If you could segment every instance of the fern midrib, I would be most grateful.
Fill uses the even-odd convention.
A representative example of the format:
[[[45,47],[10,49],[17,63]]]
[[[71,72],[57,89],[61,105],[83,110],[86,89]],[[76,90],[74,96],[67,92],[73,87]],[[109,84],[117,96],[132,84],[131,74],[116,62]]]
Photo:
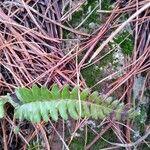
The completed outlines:
[[[27,104],[36,103],[34,102],[38,103],[45,102],[51,102],[49,103],[53,102],[51,103],[56,102],[57,102],[56,108],[62,101],[68,102],[72,102],[79,103],[80,106],[80,103],[78,99],[73,99],[75,100],[69,99],[56,99],[58,100],[55,99],[51,100],[53,99],[49,100],[39,100],[26,103],[22,104],[24,105]],[[117,112],[114,108],[110,108],[110,107],[106,105],[107,106],[103,105],[106,103],[104,102],[105,103],[102,102],[101,104],[97,104],[93,102],[87,101],[81,101],[81,105],[84,104],[89,105],[87,106],[94,105],[96,108],[97,106],[103,110],[105,109],[106,110],[107,108],[107,111],[112,112],[116,112],[117,114]],[[22,105],[18,105],[21,106],[22,106]]]

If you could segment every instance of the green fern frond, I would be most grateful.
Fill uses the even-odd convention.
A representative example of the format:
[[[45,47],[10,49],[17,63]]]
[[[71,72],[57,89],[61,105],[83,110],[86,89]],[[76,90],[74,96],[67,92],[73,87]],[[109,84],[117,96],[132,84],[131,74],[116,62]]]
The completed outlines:
[[[80,95],[81,103],[79,103],[78,96],[78,87],[74,87],[71,92],[69,89],[70,89],[68,85],[64,86],[65,87],[61,90],[59,89],[57,85],[53,85],[51,89],[52,90],[49,90],[45,87],[41,87],[41,88],[36,85],[34,85],[31,89],[23,88],[17,88],[15,93],[16,93],[17,98],[23,103],[19,105],[16,105],[15,110],[15,117],[19,119],[20,120],[26,119],[34,123],[37,123],[43,120],[47,122],[50,118],[55,121],[57,121],[60,117],[66,120],[70,117],[76,120],[83,117],[90,117],[96,119],[103,119],[111,114],[115,114],[114,115],[118,121],[121,117],[122,113],[124,113],[124,104],[119,102],[118,100],[113,101],[113,100],[109,98],[108,100],[102,100],[97,92],[90,93],[89,89],[84,89],[84,90],[80,92]],[[130,114],[126,112],[126,114],[130,116]],[[132,114],[133,113],[130,109],[130,113]],[[10,99],[12,99],[11,97],[10,95]]]
[[[0,119],[4,117],[5,115],[5,113],[4,106],[7,101],[7,98],[5,96],[1,96],[0,99]]]
[[[0,118],[3,118],[5,113],[4,112],[4,105],[3,101],[0,101]]]
[[[118,100],[114,100],[111,98],[106,99],[108,100],[102,100],[98,93],[96,91],[92,93],[91,94],[89,89],[84,89],[84,90],[80,92],[80,100],[79,102],[78,95],[78,91],[79,91],[78,87],[74,87],[70,92],[70,88],[67,84],[62,90],[59,89],[57,85],[53,85],[51,89],[52,90],[49,90],[45,87],[38,87],[37,85],[33,85],[31,89],[25,88],[17,88],[14,94],[3,96],[0,97],[0,118],[3,118],[5,113],[4,110],[4,104],[7,102],[11,103],[15,109],[14,114],[16,118],[20,120],[24,120],[25,119],[34,123],[38,123],[42,121],[43,119],[46,123],[50,117],[52,120],[57,121],[60,117],[66,120],[70,117],[76,120],[80,118],[86,117],[90,117],[96,119],[103,119],[111,114],[118,120],[122,117],[126,116],[132,119],[136,114],[134,110],[133,109],[127,110],[125,108],[124,104],[119,102]]]

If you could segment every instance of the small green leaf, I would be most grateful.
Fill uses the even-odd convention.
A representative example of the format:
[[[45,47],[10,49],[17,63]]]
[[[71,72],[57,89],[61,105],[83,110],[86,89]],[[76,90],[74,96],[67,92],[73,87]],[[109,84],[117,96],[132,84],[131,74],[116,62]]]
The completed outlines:
[[[68,101],[67,104],[69,114],[72,118],[76,120],[80,118],[76,110],[76,104],[74,102],[70,101]]]
[[[113,98],[112,97],[108,97],[105,101],[109,104],[111,104],[113,100]]]
[[[4,105],[5,104],[1,99],[0,102],[0,118],[3,118],[5,116]]]
[[[48,89],[46,89],[48,88],[44,86],[42,87],[41,88],[41,100],[43,101],[52,99],[52,95]]]
[[[57,102],[54,101],[52,102],[51,102],[50,106],[49,104],[50,115],[54,121],[57,121],[58,119],[58,107],[57,109],[58,102],[56,101]]]
[[[98,112],[97,114],[98,110],[97,105],[91,104],[90,106],[90,110],[92,118],[97,119],[98,119]]]
[[[96,91],[94,92],[89,96],[89,100],[93,102],[95,102],[99,95],[100,94]]]
[[[70,95],[69,86],[67,85],[65,85],[61,93],[62,100],[63,99],[70,99]]]
[[[70,99],[74,100],[77,99],[78,99],[78,87],[76,87],[78,86],[74,87],[72,91],[71,90]]]
[[[37,107],[39,106],[33,108],[32,106],[32,113],[31,111],[32,115],[30,115],[31,118],[30,119],[32,123],[39,123],[41,120],[41,116],[39,112],[39,109]],[[27,118],[26,117],[26,119],[27,119]]]
[[[78,113],[78,114],[80,117],[84,117],[82,106],[82,102],[81,104],[78,100],[75,104],[76,104],[76,109]]]
[[[122,102],[117,105],[117,111],[118,109],[121,113],[124,108],[124,103]]]
[[[40,102],[40,107],[39,105],[40,113],[42,117],[45,122],[48,122],[49,118],[49,108],[48,108],[50,104],[47,102]],[[37,103],[37,105],[38,105],[38,104]]]
[[[52,99],[60,99],[61,97],[59,88],[55,83],[52,87],[51,92],[52,95]]]
[[[59,113],[61,117],[65,120],[69,119],[68,118],[67,111],[67,106],[66,102],[62,101],[60,103],[59,101],[58,107]]]
[[[16,91],[15,91],[18,98],[18,99],[24,103],[25,103],[29,102],[33,100],[33,96],[31,90],[27,88],[17,88]]]
[[[40,98],[41,94],[41,90],[37,85],[33,85],[31,89],[32,95],[33,96],[32,103],[34,101],[38,101]]]
[[[21,122],[23,119],[27,119],[25,118],[24,117],[24,113],[26,113],[26,111],[25,111],[23,106],[18,107],[20,108],[15,109],[15,114],[14,112],[15,118],[16,118],[20,120]]]
[[[86,100],[88,99],[88,94],[89,96],[90,90],[88,89],[84,89],[81,93],[80,99],[85,101]]]
[[[95,100],[94,103],[101,105],[103,105],[103,103],[105,103],[103,99],[102,101],[102,99],[99,95]]]
[[[104,108],[103,106],[102,112],[103,110],[103,114],[106,116],[110,114],[108,113],[111,113],[113,110],[109,108],[106,106]]]
[[[32,115],[32,119],[31,122],[34,123],[39,123],[41,120],[41,116],[38,111],[36,114]]]
[[[83,106],[83,113],[85,117],[90,117],[91,116],[90,111],[89,105],[87,103],[83,103],[82,108]]]
[[[118,100],[114,100],[111,104],[111,108],[116,108],[119,103],[119,101]]]
[[[103,112],[102,108],[101,110],[100,108],[97,113],[98,113],[98,118],[100,119],[104,119],[106,116]]]

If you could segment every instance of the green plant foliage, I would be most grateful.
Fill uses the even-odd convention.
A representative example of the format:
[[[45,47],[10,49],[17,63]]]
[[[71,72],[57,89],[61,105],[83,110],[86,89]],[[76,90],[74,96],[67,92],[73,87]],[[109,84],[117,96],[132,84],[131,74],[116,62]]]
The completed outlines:
[[[133,38],[129,32],[127,31],[123,31],[123,32],[119,34],[115,39],[114,37],[114,41],[118,44],[121,43],[120,46],[122,50],[123,54],[127,55],[131,55],[133,50],[134,45]]]
[[[109,54],[102,59],[99,63],[95,64],[92,65],[87,68],[82,69],[81,72],[83,76],[84,80],[85,78],[86,83],[88,86],[89,87],[94,86],[97,82],[98,81],[103,78],[104,74],[105,67],[106,68],[107,68],[109,63],[111,63],[112,65],[113,61],[113,52]],[[95,90],[99,90],[100,91],[103,89],[99,86],[97,86],[93,89]],[[97,45],[98,47],[97,48],[100,46],[98,45]]]
[[[42,150],[43,148],[42,149],[42,144],[40,140],[36,140],[38,141],[33,141],[32,143],[28,145],[27,150]]]
[[[61,90],[60,91],[57,85],[53,85],[50,91],[45,87],[39,87],[35,85],[32,85],[34,86],[30,89],[24,87],[22,88],[17,88],[15,92],[17,97],[22,103],[18,105],[15,105],[15,117],[19,119],[19,120],[23,120],[25,119],[30,121],[34,123],[38,123],[43,120],[46,122],[51,118],[52,120],[57,121],[60,117],[65,120],[66,120],[70,117],[76,120],[83,117],[90,117],[96,119],[103,119],[108,116],[111,112],[117,118],[115,119],[120,119],[121,117],[122,112],[123,114],[128,112],[124,112],[124,104],[119,102],[118,100],[113,101],[109,99],[104,101],[100,97],[97,92],[90,93],[89,89],[86,89],[80,92],[80,96],[81,102],[79,102],[78,97],[79,87],[74,87],[71,92],[68,85],[64,86],[65,87]],[[1,117],[3,117],[3,106],[1,103],[1,115],[2,113]],[[10,94],[9,98],[9,102],[12,103],[13,99]],[[128,115],[133,114],[132,110],[130,110]]]
[[[90,93],[89,89],[85,89],[82,91],[79,90],[79,87],[74,87],[71,92],[68,85],[64,86],[64,87],[61,91],[56,84],[52,86],[51,90],[49,90],[45,87],[39,87],[35,85],[30,89],[23,87],[22,89],[21,87],[16,89],[15,93],[17,99],[22,103],[18,103],[14,101],[14,96],[10,95],[7,95],[7,98],[5,98],[5,101],[0,100],[0,117],[3,118],[4,116],[4,105],[6,102],[6,100],[13,105],[15,109],[14,114],[17,119],[22,120],[26,119],[27,120],[32,122],[33,123],[38,123],[42,121],[43,119],[46,123],[50,118],[55,121],[58,121],[59,117],[60,117],[65,120],[66,120],[70,117],[76,120],[83,117],[90,117],[94,119],[103,119],[111,114],[118,120],[121,119],[122,115],[126,115],[130,118],[133,118],[135,114],[132,109],[128,110],[128,113],[124,111],[124,104],[119,102],[118,100],[111,100],[113,99],[109,98],[106,100],[102,100],[100,96],[99,97],[98,92],[94,91],[93,93]],[[78,94],[79,94],[81,101],[79,101]]]
[[[1,100],[0,101],[0,118],[3,118],[5,113],[4,108],[4,106],[5,102]]]
[[[92,27],[90,27],[90,23],[92,23],[94,27],[94,28],[98,28],[98,26],[101,22],[100,16],[98,12],[97,11],[98,7],[93,13],[92,10],[99,5],[99,1],[97,0],[87,0],[86,3],[85,3],[81,6],[79,10],[74,13],[73,13],[71,18],[72,18],[69,22],[70,25],[74,27],[77,27],[79,24],[80,23],[90,14],[90,16],[86,19],[82,25],[82,29],[85,29],[83,30],[88,31],[88,33],[93,31]],[[66,38],[66,35],[65,36]]]
[[[5,104],[8,100],[7,96],[0,96],[0,119],[4,117],[5,116],[5,112],[4,107]]]
[[[141,134],[143,134],[145,130],[144,128],[146,124],[147,113],[148,111],[145,105],[143,104],[141,104],[138,109],[139,109],[140,113],[135,119],[134,122],[135,120],[136,126],[139,132],[140,130]]]
[[[101,138],[100,140],[97,140],[97,142],[93,144],[91,148],[89,149],[94,150],[99,150],[104,149],[109,146],[110,146],[108,142],[102,139],[104,138],[105,139],[111,142],[115,142],[117,139],[116,135],[114,133],[110,128],[105,134],[104,132],[103,138]],[[70,149],[73,150],[83,150],[85,147],[85,140],[86,138],[84,132],[79,132],[80,137],[79,135],[79,137],[74,137],[70,145]],[[92,142],[95,137],[95,135],[89,128],[87,131],[87,141],[86,144],[87,142],[86,146],[87,145]],[[98,128],[94,128],[95,131],[99,132],[101,130]]]
[[[102,9],[105,10],[111,10],[112,9],[111,6],[112,8],[111,0],[102,0]]]

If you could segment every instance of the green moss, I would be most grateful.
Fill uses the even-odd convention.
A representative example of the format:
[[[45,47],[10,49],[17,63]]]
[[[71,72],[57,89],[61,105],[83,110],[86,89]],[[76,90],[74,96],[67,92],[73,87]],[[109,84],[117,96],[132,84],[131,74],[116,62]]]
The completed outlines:
[[[33,141],[27,148],[27,150],[42,150],[43,149],[42,146],[41,141],[36,140],[38,141]]]
[[[72,19],[69,21],[68,22],[73,28],[77,27],[89,14],[95,7],[99,5],[99,0],[87,0],[87,3],[83,4],[80,9],[80,10],[77,11],[73,13],[71,17]],[[102,21],[100,15],[100,13],[99,13],[95,10],[82,25],[81,28],[86,30],[89,34],[93,32],[96,28],[98,28]],[[102,4],[102,9],[106,10],[110,10],[112,5],[111,4],[111,0],[103,0],[101,6]],[[94,28],[90,27],[89,24],[92,23],[94,24]],[[67,7],[65,11],[66,12],[70,9]],[[64,35],[64,38],[68,36]],[[99,8],[100,7],[96,8],[99,9]],[[66,26],[68,25],[66,24],[65,24]],[[66,33],[67,35],[67,32]]]
[[[87,25],[92,22],[100,24],[100,19],[99,15],[96,11],[94,12],[93,12],[87,20],[84,25],[86,25],[87,23]],[[88,0],[88,4],[83,8],[83,11],[86,17],[87,14],[88,16],[87,11],[90,7],[91,8],[91,12],[98,4],[98,1],[96,0]]]
[[[70,146],[70,150],[83,150],[84,148],[84,142],[85,144],[84,139],[83,137],[77,137],[79,138],[74,138]]]
[[[145,130],[145,127],[147,115],[148,110],[147,106],[144,105],[146,104],[141,104],[139,107],[140,111],[140,115],[137,116],[134,121],[135,121],[136,125],[136,129],[141,133],[139,134],[144,134]]]
[[[81,10],[76,12],[72,15],[72,19],[68,22],[73,26],[77,26],[81,21],[83,14],[83,10]]]
[[[82,70],[82,72],[81,72],[83,76],[86,81],[86,82],[89,87],[94,85],[96,83],[96,79],[98,75],[99,76],[101,72],[99,69],[96,69],[96,65],[92,65],[94,66],[91,66],[86,69]]]
[[[65,39],[69,39],[69,36],[71,39],[70,35],[70,31],[64,29],[63,32],[63,38]]]
[[[70,149],[73,150],[83,150],[84,148],[85,140],[84,142],[85,138],[83,135],[82,137],[74,138],[70,146]],[[110,146],[108,143],[101,138],[91,147],[91,150],[97,150],[108,147],[109,146]],[[103,138],[111,142],[115,142],[117,138],[113,132],[112,130],[108,130],[103,136]],[[94,139],[96,135],[92,133],[89,129],[88,131],[87,140],[87,144],[91,143],[93,139]],[[99,132],[101,131],[96,131]]]
[[[150,147],[147,146],[149,145],[141,143],[140,146],[137,147],[137,150],[149,150],[150,148]],[[147,141],[150,141],[150,137],[149,140]]]
[[[96,150],[108,147],[110,145],[108,143],[101,138],[91,147],[92,150]],[[103,136],[103,138],[111,142],[115,142],[117,139],[113,131],[112,130],[108,130]],[[96,135],[92,133],[89,133],[88,138],[88,144],[94,139]]]
[[[127,55],[131,55],[133,50],[134,44],[133,38],[131,34],[127,31],[123,31],[123,32],[119,34],[115,39],[114,37],[114,41],[118,44],[121,43],[120,46],[122,50],[123,54]]]
[[[112,4],[111,6],[111,0],[102,0],[102,9],[105,10],[111,10],[112,8],[111,9]]]
[[[91,11],[98,5],[98,0],[87,0],[87,3],[82,6],[80,10],[76,12],[72,15],[72,19],[69,22],[70,25],[71,23],[71,26],[76,27],[83,21],[81,20],[84,20],[90,12]],[[84,29],[88,30],[88,33],[92,31],[91,30],[89,26],[89,23],[94,23],[98,25],[100,24],[100,20],[99,13],[98,14],[95,10],[84,23],[83,22],[82,28],[86,28]]]
[[[104,73],[103,69],[104,69],[107,67],[108,63],[111,63],[112,65],[113,61],[113,53],[111,53],[104,58],[97,64],[95,64],[89,67],[82,70],[81,69],[81,74],[82,74],[85,80],[87,85],[89,86],[87,87],[90,87],[96,84],[98,79],[99,81],[102,77],[103,78]],[[93,89],[94,90],[99,90],[99,87],[98,86]],[[104,68],[102,69],[100,68]]]

